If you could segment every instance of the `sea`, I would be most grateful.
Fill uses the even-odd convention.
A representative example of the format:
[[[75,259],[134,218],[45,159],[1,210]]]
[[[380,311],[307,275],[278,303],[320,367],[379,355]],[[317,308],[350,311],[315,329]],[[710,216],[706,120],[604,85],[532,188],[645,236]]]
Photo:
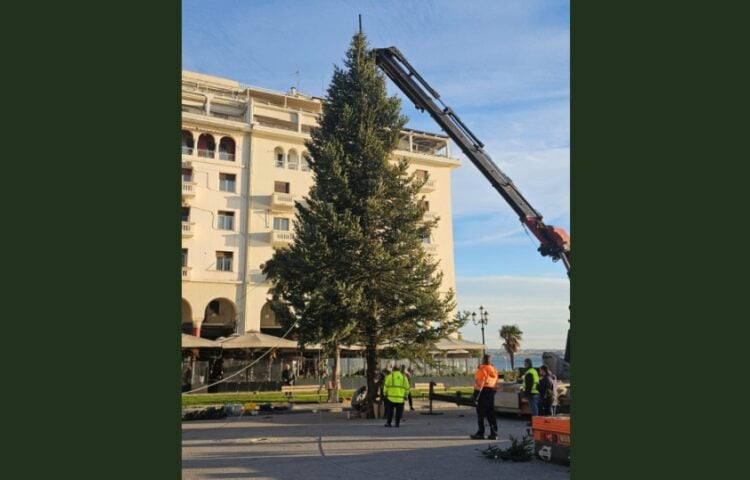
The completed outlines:
[[[519,351],[514,356],[514,367],[516,368],[523,367],[523,363],[526,358],[530,359],[534,368],[543,365],[542,358],[543,351],[531,351],[527,352]],[[511,370],[511,365],[510,358],[507,352],[495,350],[486,350],[491,356],[492,364],[500,371]],[[555,350],[544,350],[562,356],[563,356],[564,352]]]

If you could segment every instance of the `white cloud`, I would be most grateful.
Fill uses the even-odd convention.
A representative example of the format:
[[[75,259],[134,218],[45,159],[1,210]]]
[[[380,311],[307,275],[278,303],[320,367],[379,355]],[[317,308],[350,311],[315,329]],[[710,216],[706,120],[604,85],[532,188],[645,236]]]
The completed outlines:
[[[503,231],[492,231],[488,232],[484,229],[487,222],[482,221],[480,225],[474,224],[469,224],[467,229],[467,224],[462,224],[462,230],[460,234],[456,234],[456,239],[453,244],[457,247],[487,244],[497,245],[520,244],[524,242],[521,237],[524,228],[520,227],[511,230]],[[478,232],[475,230],[481,230]],[[476,228],[478,226],[481,228]]]
[[[509,151],[496,155],[493,159],[500,169],[510,177],[516,187],[526,199],[544,218],[547,223],[552,224],[560,223],[565,225],[569,224],[570,196],[569,147],[561,147],[535,151],[515,152]],[[493,223],[485,223],[485,229],[488,224],[493,228],[518,228],[520,219],[489,182],[467,158],[462,166],[454,172],[452,178],[453,193],[452,204],[454,218],[493,214]]]

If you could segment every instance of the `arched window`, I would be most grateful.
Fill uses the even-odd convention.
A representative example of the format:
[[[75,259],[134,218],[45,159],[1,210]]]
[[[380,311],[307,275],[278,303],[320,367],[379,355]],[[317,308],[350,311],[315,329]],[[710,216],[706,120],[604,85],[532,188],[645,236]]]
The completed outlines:
[[[194,140],[193,136],[191,132],[186,130],[182,130],[182,155],[192,155],[194,146]]]
[[[223,336],[228,336],[235,332],[237,321],[237,313],[235,304],[231,300],[224,298],[216,298],[206,305],[203,322],[201,324],[201,337],[213,339]]]
[[[299,165],[299,157],[296,151],[296,150],[293,149],[289,151],[288,157],[288,161],[287,165],[288,169],[297,170]]]
[[[183,298],[182,301],[182,315],[181,328],[182,332],[191,335],[195,333],[194,328],[192,317],[192,309],[188,301]]]
[[[310,171],[311,169],[309,161],[309,153],[305,152],[303,152],[301,156],[301,170],[304,171]]]
[[[274,151],[274,155],[275,163],[276,168],[284,168],[285,164],[285,157],[283,149],[281,147],[277,147]]]
[[[235,159],[235,142],[232,138],[228,137],[221,137],[219,145],[219,159],[223,160],[234,161]]]
[[[214,158],[215,150],[216,146],[215,141],[212,135],[205,133],[201,134],[198,140],[198,156],[206,158]]]
[[[260,324],[261,328],[268,328],[277,329],[281,327],[276,318],[275,314],[271,308],[270,303],[266,302],[261,310],[261,315]]]

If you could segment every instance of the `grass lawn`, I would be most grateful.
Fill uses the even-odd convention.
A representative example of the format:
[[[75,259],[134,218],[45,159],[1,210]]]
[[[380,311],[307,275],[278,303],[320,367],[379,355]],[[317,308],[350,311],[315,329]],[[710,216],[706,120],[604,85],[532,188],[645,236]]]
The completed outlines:
[[[248,402],[253,402],[257,404],[264,403],[286,403],[287,399],[284,394],[278,391],[259,392],[219,393],[218,394],[196,393],[181,396],[182,407],[194,407],[207,405],[230,404],[242,404]],[[293,403],[317,403],[320,401],[325,401],[327,397],[327,392],[323,391],[320,397],[316,393],[311,394],[303,393],[293,395]],[[457,388],[449,388],[446,393],[459,391],[464,395],[470,395],[473,391],[473,387],[461,387]],[[355,390],[344,389],[340,391],[340,396],[346,399],[350,399]],[[412,390],[414,398],[422,398],[422,391],[418,391]],[[427,394],[425,390],[424,394],[426,399]]]

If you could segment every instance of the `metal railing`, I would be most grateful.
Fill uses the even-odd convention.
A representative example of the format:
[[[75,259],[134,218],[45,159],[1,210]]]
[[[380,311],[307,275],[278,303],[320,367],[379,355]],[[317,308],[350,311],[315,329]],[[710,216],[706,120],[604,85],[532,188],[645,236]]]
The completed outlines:
[[[182,184],[182,195],[188,197],[193,197],[195,194],[195,189],[196,185],[194,182],[190,181],[183,181]]]
[[[421,188],[422,191],[431,191],[435,190],[435,185],[436,183],[434,179],[430,178],[429,177]]]
[[[297,126],[289,124],[288,125],[276,123],[277,122],[272,122],[259,118],[256,114],[256,118],[254,120],[259,126],[268,128],[277,129],[294,132],[297,132]]]
[[[271,245],[286,245],[292,243],[294,239],[294,235],[292,232],[286,231],[273,230],[271,233]]]
[[[192,236],[193,234],[193,223],[188,221],[182,221],[182,235],[185,236]]]
[[[206,115],[206,113],[205,109],[184,105],[181,106],[181,111],[186,113],[190,113],[202,115]]]
[[[197,153],[199,157],[210,158],[214,158],[215,154],[215,151],[213,150],[202,149],[198,149]]]
[[[182,146],[182,155],[193,155],[193,147]]]
[[[235,159],[235,154],[233,153],[226,152],[220,151],[219,154],[219,159],[223,160],[234,161]]]
[[[271,203],[272,207],[279,207],[290,208],[294,207],[294,197],[292,194],[280,193],[272,193]]]

